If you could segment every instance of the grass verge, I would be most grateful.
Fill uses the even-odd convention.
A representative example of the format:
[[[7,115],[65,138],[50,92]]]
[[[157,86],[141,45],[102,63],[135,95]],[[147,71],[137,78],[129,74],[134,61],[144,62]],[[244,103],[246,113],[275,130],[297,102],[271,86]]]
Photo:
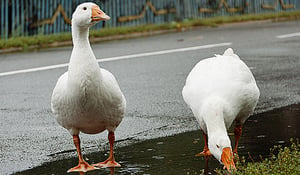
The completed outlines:
[[[262,162],[250,162],[246,163],[245,159],[243,158],[237,161],[236,165],[237,171],[232,173],[228,173],[227,171],[218,169],[214,171],[218,174],[222,174],[245,175],[268,175],[272,174],[275,175],[279,174],[294,175],[299,175],[300,173],[300,154],[299,150],[300,146],[298,138],[297,140],[295,140],[291,139],[291,147],[274,146],[274,148],[270,149],[270,158],[265,158],[267,159],[260,161]]]
[[[91,38],[101,38],[106,37],[106,40],[112,40],[110,39],[121,38],[119,37],[113,37],[115,36],[126,35],[134,33],[141,33],[157,31],[180,30],[183,28],[190,28],[198,26],[210,26],[214,27],[221,24],[237,22],[243,22],[257,20],[269,20],[271,19],[275,21],[280,19],[287,20],[291,20],[300,19],[300,11],[295,11],[291,12],[269,13],[263,14],[249,15],[223,16],[207,18],[201,19],[202,18],[195,19],[185,20],[181,22],[175,22],[156,25],[146,25],[130,27],[125,27],[107,28],[100,30],[93,30],[89,33]],[[71,33],[63,33],[61,34],[46,35],[42,35],[23,37],[19,37],[11,38],[7,40],[0,40],[0,49],[5,50],[11,48],[18,48],[17,51],[24,51],[33,49],[42,48],[52,47],[64,45],[71,45]],[[56,44],[58,43],[64,43],[62,44]]]

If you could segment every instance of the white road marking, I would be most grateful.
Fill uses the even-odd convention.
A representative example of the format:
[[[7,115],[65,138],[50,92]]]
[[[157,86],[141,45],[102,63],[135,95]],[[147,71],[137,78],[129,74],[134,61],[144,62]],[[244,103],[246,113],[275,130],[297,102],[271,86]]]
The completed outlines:
[[[280,39],[293,37],[300,36],[300,32],[298,33],[293,33],[282,35],[275,36],[278,38],[280,38]]]
[[[0,77],[5,76],[18,74],[25,73],[34,72],[53,69],[64,67],[67,67],[68,65],[68,63],[64,63],[66,64],[60,64],[56,65],[46,66],[34,68],[19,70],[6,72],[0,73]]]
[[[159,51],[148,52],[144,53],[127,55],[122,56],[110,57],[99,59],[97,59],[97,62],[105,62],[121,60],[134,58],[150,56],[167,54],[172,53],[190,51],[204,49],[212,48],[217,47],[228,46],[232,44],[233,43],[228,42],[227,43],[223,43],[213,44],[198,46],[182,48],[165,50]],[[34,68],[20,70],[5,72],[0,73],[0,77],[11,75],[26,73],[33,72],[48,70],[65,67],[69,66],[68,65],[68,63],[63,63],[65,64],[60,64],[48,66],[46,66]]]

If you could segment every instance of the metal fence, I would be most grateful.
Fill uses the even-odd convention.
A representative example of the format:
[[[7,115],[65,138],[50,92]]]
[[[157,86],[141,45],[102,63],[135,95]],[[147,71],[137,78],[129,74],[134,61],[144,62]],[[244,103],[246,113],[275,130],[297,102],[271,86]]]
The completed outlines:
[[[147,24],[158,24],[192,18],[203,18],[215,16],[225,16],[247,14],[254,14],[270,12],[291,11],[300,10],[300,0],[91,0],[99,5],[112,19],[97,25],[93,28],[95,29],[106,27],[133,26]],[[32,35],[44,35],[65,32],[70,32],[70,22],[72,13],[78,4],[86,1],[82,0],[0,0],[0,39],[7,39],[11,37],[27,36]]]

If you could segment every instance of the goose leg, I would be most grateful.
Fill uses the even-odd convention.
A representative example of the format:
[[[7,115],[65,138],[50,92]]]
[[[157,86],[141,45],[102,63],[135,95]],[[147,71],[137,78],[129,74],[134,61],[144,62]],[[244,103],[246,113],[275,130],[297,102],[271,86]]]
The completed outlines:
[[[195,155],[196,156],[203,156],[208,157],[212,155],[210,151],[209,152],[208,143],[208,139],[207,135],[202,131],[204,130],[201,130],[203,134],[204,138],[205,144],[203,151]]]
[[[233,152],[234,156],[238,156],[237,150],[238,146],[238,142],[240,138],[242,131],[242,125],[238,125],[234,127],[236,128],[234,130],[235,138],[235,146],[233,150]]]
[[[68,170],[67,172],[85,172],[97,169],[97,168],[94,167],[90,165],[83,159],[80,146],[80,139],[78,135],[73,135],[73,138],[74,144],[76,147],[76,148],[78,155],[79,161],[78,165]]]
[[[105,161],[95,164],[93,164],[93,166],[100,167],[121,167],[121,165],[115,161],[113,150],[113,149],[115,138],[114,132],[109,131],[108,138],[110,145],[110,152],[109,157]]]

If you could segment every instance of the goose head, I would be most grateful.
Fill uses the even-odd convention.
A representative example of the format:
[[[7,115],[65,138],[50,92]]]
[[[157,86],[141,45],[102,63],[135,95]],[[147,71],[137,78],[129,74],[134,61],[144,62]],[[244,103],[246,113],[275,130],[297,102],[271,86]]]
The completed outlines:
[[[217,136],[209,138],[208,139],[208,146],[210,151],[218,161],[224,164],[224,168],[226,168],[229,172],[232,168],[234,170],[236,169],[235,166],[233,159],[233,155],[231,147],[230,138],[229,140],[228,136],[224,137]]]
[[[98,5],[97,5],[93,3],[89,2],[87,3],[83,3],[77,6],[76,10],[75,11],[72,16],[72,25],[76,25],[82,27],[90,27],[96,24],[97,22],[110,19],[110,17],[103,12]]]

